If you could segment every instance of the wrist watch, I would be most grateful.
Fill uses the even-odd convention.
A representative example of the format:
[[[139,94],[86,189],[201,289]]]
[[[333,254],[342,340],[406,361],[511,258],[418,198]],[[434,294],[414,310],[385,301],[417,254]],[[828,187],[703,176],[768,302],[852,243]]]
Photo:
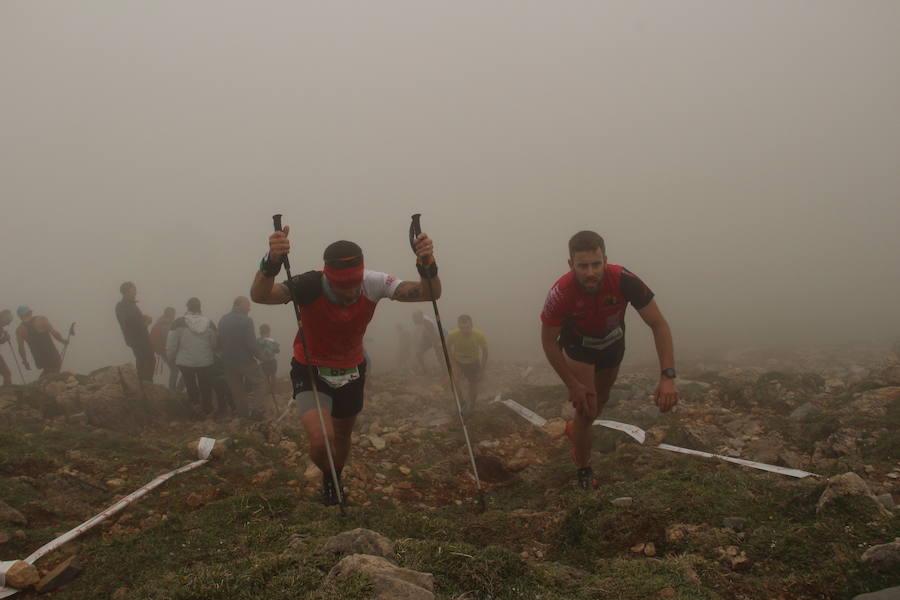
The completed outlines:
[[[668,368],[661,370],[661,374],[666,377],[670,379],[674,379],[678,376],[676,376],[676,372],[674,368]]]

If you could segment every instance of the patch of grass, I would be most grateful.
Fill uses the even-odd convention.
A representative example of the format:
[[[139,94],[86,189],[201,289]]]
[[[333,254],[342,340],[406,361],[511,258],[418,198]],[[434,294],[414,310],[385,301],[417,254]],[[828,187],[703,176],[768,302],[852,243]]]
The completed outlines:
[[[660,597],[660,591],[666,588],[673,588],[678,599],[705,600],[715,600],[728,596],[721,596],[715,591],[690,580],[684,566],[678,561],[665,561],[644,558],[634,559],[619,558],[597,562],[594,574],[584,591],[594,595],[583,595],[578,597],[593,598],[642,599]]]
[[[429,540],[403,540],[397,547],[403,567],[432,573],[435,577],[435,592],[443,597],[455,598],[467,593],[471,599],[523,600],[537,598],[536,590],[540,588],[543,581],[540,571],[534,570],[517,554],[506,549],[491,545],[485,546]]]

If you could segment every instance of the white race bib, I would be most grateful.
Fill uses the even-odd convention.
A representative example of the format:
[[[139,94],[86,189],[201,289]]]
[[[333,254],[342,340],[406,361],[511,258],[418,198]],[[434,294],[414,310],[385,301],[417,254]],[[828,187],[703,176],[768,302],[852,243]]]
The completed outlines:
[[[319,377],[325,381],[331,388],[340,388],[355,380],[359,379],[360,375],[358,367],[347,369],[336,368],[332,367],[318,366],[317,370]]]
[[[597,338],[586,336],[582,336],[582,346],[596,350],[601,350],[606,348],[621,340],[624,336],[624,330],[620,325],[605,336],[601,338]]]

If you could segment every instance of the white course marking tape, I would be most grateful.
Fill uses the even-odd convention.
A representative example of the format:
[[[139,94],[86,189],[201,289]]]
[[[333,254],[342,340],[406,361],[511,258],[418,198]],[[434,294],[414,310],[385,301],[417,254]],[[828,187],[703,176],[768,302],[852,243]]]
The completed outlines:
[[[599,425],[608,428],[617,430],[625,433],[643,445],[646,438],[646,434],[644,430],[636,426],[615,421],[603,420],[598,419],[593,422],[594,426]]]
[[[660,444],[654,447],[664,450],[709,458],[716,458],[749,467],[798,478],[804,478],[809,476],[820,477],[817,474],[800,470],[726,456],[664,444]],[[592,425],[598,425],[624,432],[642,444],[644,444],[646,437],[644,430],[633,425],[612,421],[598,419],[594,421]],[[513,400],[502,400],[501,402],[534,424],[538,424],[535,419],[546,422],[543,418]],[[498,401],[499,395],[494,401]]]
[[[745,466],[798,478],[804,478],[810,476],[819,477],[816,474],[796,469],[762,463],[695,450],[660,443],[657,447],[661,449],[686,454],[701,456],[708,458],[716,458]]]
[[[529,409],[514,401],[509,399],[503,400],[500,399],[500,395],[497,395],[493,401],[494,402],[499,402],[505,405],[534,425],[542,427],[548,422],[542,417]]]
[[[12,590],[12,588],[5,588],[5,574],[12,565],[17,561],[0,561],[0,598],[5,597],[11,594],[2,595],[5,590]],[[15,594],[15,591],[11,592]]]
[[[136,500],[174,476],[194,469],[208,462],[210,454],[216,441],[214,438],[202,437],[198,443],[198,451],[199,459],[167,473],[160,475],[131,494],[123,498],[102,512],[48,543],[43,546],[24,559],[27,563],[32,564],[45,555],[92,528],[109,517],[117,513]],[[5,572],[17,561],[2,561],[0,565],[0,599],[15,595],[20,590],[5,586]]]

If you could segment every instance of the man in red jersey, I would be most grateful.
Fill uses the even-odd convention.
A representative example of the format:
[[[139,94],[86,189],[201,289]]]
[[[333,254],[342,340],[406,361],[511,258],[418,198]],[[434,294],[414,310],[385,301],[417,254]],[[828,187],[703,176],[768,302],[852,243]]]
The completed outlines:
[[[580,231],[569,240],[569,271],[554,284],[547,296],[541,316],[542,325],[541,332],[542,346],[549,362],[568,388],[569,399],[575,410],[575,419],[567,424],[566,430],[573,444],[573,458],[576,465],[578,487],[591,490],[595,485],[590,460],[593,421],[597,418],[608,399],[624,355],[625,310],[630,302],[652,331],[661,369],[654,400],[661,412],[666,412],[677,403],[678,397],[675,381],[673,342],[670,329],[655,301],[653,292],[635,275],[620,265],[608,264],[603,237],[592,231]]]
[[[340,241],[330,244],[324,251],[324,269],[306,272],[282,283],[275,282],[283,257],[290,251],[289,227],[269,236],[269,252],[263,260],[252,284],[251,298],[259,304],[281,304],[291,302],[292,294],[300,309],[300,322],[306,342],[304,349],[299,330],[295,340],[291,374],[294,396],[301,414],[301,419],[310,441],[310,457],[323,473],[322,500],[327,505],[337,504],[338,498],[330,473],[325,445],[310,381],[310,364],[314,370],[336,471],[339,476],[349,456],[352,429],[363,404],[366,364],[363,347],[363,337],[379,300],[383,298],[405,302],[421,302],[439,298],[441,293],[431,239],[424,233],[415,238],[415,249],[420,281],[402,281],[389,274],[365,269],[361,247],[351,241]]]

